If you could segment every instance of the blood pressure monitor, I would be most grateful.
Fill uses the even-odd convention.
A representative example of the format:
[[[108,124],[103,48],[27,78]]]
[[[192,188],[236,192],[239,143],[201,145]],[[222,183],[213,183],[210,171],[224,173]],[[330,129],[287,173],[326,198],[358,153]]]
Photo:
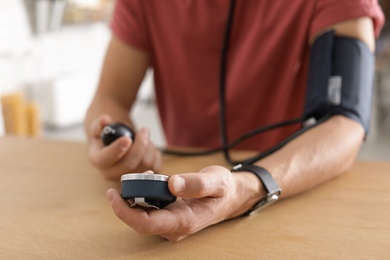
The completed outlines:
[[[123,199],[132,201],[133,202],[132,206],[141,206],[147,208],[151,208],[160,209],[165,207],[171,203],[176,201],[176,196],[171,193],[168,188],[168,182],[169,176],[160,174],[140,173],[129,173],[121,176],[121,186],[122,188],[121,195]]]

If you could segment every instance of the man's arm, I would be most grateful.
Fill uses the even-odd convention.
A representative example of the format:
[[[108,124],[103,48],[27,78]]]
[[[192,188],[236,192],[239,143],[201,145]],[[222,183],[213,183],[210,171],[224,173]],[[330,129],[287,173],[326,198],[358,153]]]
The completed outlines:
[[[148,64],[148,55],[143,51],[127,45],[114,36],[111,40],[109,44],[103,66],[99,85],[88,111],[85,121],[86,130],[88,133],[91,122],[104,113],[110,114],[113,119],[121,121],[128,124],[133,125],[129,118],[129,111],[136,98],[137,93],[146,71]]]
[[[129,117],[130,110],[136,98],[139,87],[144,77],[149,62],[149,58],[147,53],[126,44],[114,36],[109,44],[103,66],[100,80],[98,88],[85,118],[85,130],[87,134],[90,147],[89,156],[92,163],[101,170],[105,178],[110,179],[118,179],[122,173],[134,171],[159,170],[161,163],[161,154],[150,141],[149,136],[149,130],[145,128],[140,129],[136,134],[134,142],[128,137],[122,137],[117,140],[105,148],[100,140],[100,132],[104,126],[115,121],[119,121],[134,127]]]
[[[234,217],[240,216],[253,206],[259,199],[265,197],[265,192],[259,180],[253,173],[245,172],[231,173],[228,169],[218,166],[209,166],[196,173],[185,173],[172,176],[169,180],[169,188],[172,193],[184,199],[169,205],[161,210],[146,211],[130,207],[128,203],[121,198],[119,192],[112,189],[107,191],[107,197],[111,201],[114,212],[124,222],[140,234],[157,234],[171,241],[177,241],[206,227]],[[286,198],[308,190],[342,174],[350,168],[361,146],[364,136],[364,129],[360,124],[348,118],[341,116],[333,116],[328,120],[301,135],[273,154],[256,163],[270,171],[283,190],[282,197]],[[372,22],[368,17],[334,25],[337,34],[355,37],[366,43],[370,49],[374,50],[374,36]]]
[[[345,172],[350,168],[361,146],[364,136],[364,130],[362,126],[356,122],[348,118],[341,116],[333,116],[330,119],[287,144],[284,148],[272,155],[257,163],[267,169],[272,173],[282,188],[282,197],[288,197],[312,188]],[[375,41],[372,20],[369,18],[360,18],[334,25],[335,33],[338,35],[353,37],[363,41],[373,53],[375,48]]]
[[[255,163],[266,169],[271,173],[282,190],[281,198],[289,197],[308,190],[317,186],[342,174],[349,170],[354,161],[363,141],[365,132],[363,127],[355,121],[340,115],[332,117],[325,122],[313,128],[290,142],[278,151],[267,157]],[[375,48],[375,41],[373,25],[371,18],[365,17],[347,21],[335,25],[331,28],[324,30],[334,29],[336,35],[353,37],[363,41],[373,53]],[[236,179],[241,191],[240,196],[248,198],[245,208],[249,208],[261,198],[267,195],[257,176],[250,172],[240,172],[235,174]],[[234,213],[232,217],[242,213],[242,207],[239,211]]]

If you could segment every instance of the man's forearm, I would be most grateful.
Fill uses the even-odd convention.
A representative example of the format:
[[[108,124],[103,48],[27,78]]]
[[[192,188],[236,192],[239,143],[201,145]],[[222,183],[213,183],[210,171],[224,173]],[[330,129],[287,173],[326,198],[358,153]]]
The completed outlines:
[[[95,96],[88,110],[85,120],[85,128],[88,134],[91,125],[93,121],[103,114],[108,114],[113,120],[122,122],[132,126],[133,125],[129,117],[129,112],[132,105],[135,101],[139,87],[144,77],[149,61],[148,54],[143,51],[126,44],[116,37],[114,35],[108,47],[104,63],[98,88]]]
[[[257,163],[270,171],[283,190],[282,197],[288,197],[305,191],[331,179],[347,171],[351,166],[361,146],[364,135],[364,130],[358,123],[342,116],[334,116],[327,121],[303,134],[278,151]]]

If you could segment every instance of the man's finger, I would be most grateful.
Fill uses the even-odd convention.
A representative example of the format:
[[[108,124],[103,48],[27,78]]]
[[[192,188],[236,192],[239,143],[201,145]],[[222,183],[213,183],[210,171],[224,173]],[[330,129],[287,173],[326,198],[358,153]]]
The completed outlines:
[[[232,178],[232,174],[228,170],[221,167],[213,167],[215,170],[209,172],[189,173],[177,175],[172,176],[169,181],[169,189],[177,196],[185,198],[191,198],[214,197],[220,197],[224,195],[229,187],[229,183]]]
[[[91,130],[92,136],[96,138],[100,138],[101,132],[104,127],[105,126],[112,123],[113,121],[111,117],[106,114],[104,114],[100,116],[100,117],[93,121],[93,122],[91,125]]]
[[[136,136],[131,149],[124,159],[123,163],[127,168],[132,169],[136,169],[141,163],[145,156],[149,156],[146,153],[150,141],[149,138],[149,131],[146,129],[140,129],[136,134]]]
[[[107,197],[110,202],[115,215],[130,227],[140,234],[162,234],[171,233],[175,232],[178,228],[178,222],[176,216],[172,212],[163,209],[159,210],[152,210],[148,212],[138,208],[131,208],[128,202],[122,199],[118,191],[114,189],[109,189],[106,194]]]
[[[127,152],[132,144],[132,140],[125,136],[121,137],[108,146],[104,147],[100,141],[96,139],[91,141],[90,153],[90,157],[93,164],[100,168],[105,168],[109,167],[113,165],[123,157]]]

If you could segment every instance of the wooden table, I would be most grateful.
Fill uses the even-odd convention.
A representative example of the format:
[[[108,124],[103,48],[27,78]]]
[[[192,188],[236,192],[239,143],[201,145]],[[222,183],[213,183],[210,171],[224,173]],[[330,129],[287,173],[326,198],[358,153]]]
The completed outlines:
[[[177,243],[168,242],[156,236],[140,236],[115,217],[105,196],[105,191],[110,187],[118,186],[118,184],[105,181],[90,164],[87,158],[87,149],[85,144],[34,139],[7,138],[0,138],[0,259],[239,259],[390,259],[390,163],[382,162],[356,162],[351,172],[314,190],[305,193],[294,198],[282,201],[252,216],[222,223],[206,229]],[[215,164],[223,162],[221,154],[208,157],[186,158],[165,157],[164,173],[196,170],[210,163]]]

